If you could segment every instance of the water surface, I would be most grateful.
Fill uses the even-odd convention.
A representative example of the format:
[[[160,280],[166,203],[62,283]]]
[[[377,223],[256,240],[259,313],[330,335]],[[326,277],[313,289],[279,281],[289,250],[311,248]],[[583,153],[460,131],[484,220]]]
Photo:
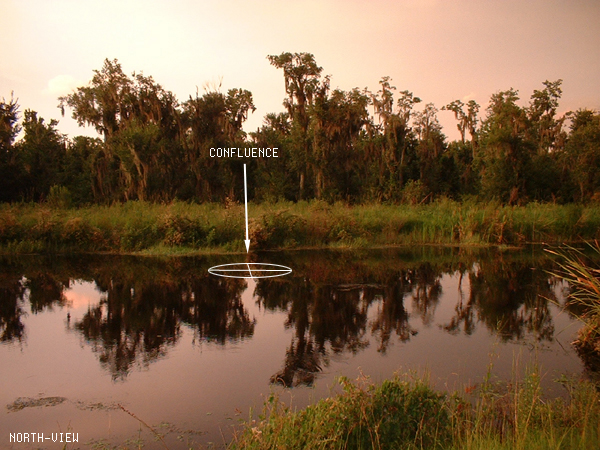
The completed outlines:
[[[514,373],[514,365],[541,364],[548,395],[561,395],[560,387],[551,381],[564,374],[580,376],[587,370],[570,345],[579,326],[563,308],[566,286],[548,274],[554,264],[543,252],[533,249],[509,251],[425,247],[363,251],[308,251],[252,255],[249,261],[287,265],[294,271],[288,276],[266,279],[232,279],[210,275],[207,270],[215,265],[246,261],[242,255],[205,258],[160,258],[100,256],[3,258],[0,268],[0,405],[0,448],[10,448],[9,433],[30,432],[42,433],[78,432],[79,445],[103,440],[116,444],[141,438],[153,447],[153,438],[141,421],[164,433],[170,449],[187,448],[191,444],[221,444],[230,437],[232,428],[249,417],[250,407],[259,410],[271,391],[279,392],[285,402],[300,407],[339,390],[334,381],[341,374],[353,379],[363,374],[378,382],[400,371],[429,372],[433,386],[442,389],[469,389],[482,380],[491,365],[494,376],[507,379]]]

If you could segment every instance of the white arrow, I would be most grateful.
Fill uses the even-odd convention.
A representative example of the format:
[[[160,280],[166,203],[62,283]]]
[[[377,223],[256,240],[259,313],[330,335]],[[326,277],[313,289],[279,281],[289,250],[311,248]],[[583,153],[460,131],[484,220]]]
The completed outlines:
[[[248,253],[249,251],[250,242],[249,238],[248,229],[248,217],[247,196],[247,187],[246,168],[246,164],[244,164],[244,186],[245,208],[245,228],[246,232],[245,236],[246,238],[244,242]]]

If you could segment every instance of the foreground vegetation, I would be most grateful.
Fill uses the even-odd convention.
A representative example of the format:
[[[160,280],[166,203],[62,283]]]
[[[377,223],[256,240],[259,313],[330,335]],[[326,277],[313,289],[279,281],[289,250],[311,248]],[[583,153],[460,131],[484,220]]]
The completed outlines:
[[[489,379],[469,394],[448,394],[433,391],[423,379],[396,378],[375,386],[365,379],[354,383],[342,378],[343,394],[325,399],[301,411],[295,412],[284,407],[273,398],[268,401],[259,424],[250,423],[231,445],[233,449],[309,448],[314,449],[522,449],[584,449],[597,448],[600,444],[600,395],[594,385],[584,382],[563,382],[568,396],[552,400],[544,399],[540,383],[540,370],[532,369],[522,379],[503,384],[492,383]]]
[[[472,244],[515,245],[532,243],[592,240],[600,237],[600,206],[538,204],[532,203],[521,207],[496,204],[462,203],[443,200],[431,204],[398,206],[377,204],[352,207],[341,203],[331,205],[321,201],[249,205],[251,250],[317,247],[357,247],[410,244]],[[244,206],[233,202],[227,205],[207,204],[200,205],[176,202],[167,205],[133,201],[111,206],[90,206],[82,208],[66,208],[59,195],[44,204],[5,204],[0,207],[0,249],[5,253],[71,252],[94,252],[166,254],[191,253],[206,251],[231,252],[244,252]]]

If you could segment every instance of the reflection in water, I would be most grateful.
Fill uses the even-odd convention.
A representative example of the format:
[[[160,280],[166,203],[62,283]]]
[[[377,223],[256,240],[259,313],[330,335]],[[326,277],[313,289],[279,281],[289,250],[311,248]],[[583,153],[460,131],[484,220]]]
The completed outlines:
[[[180,294],[183,300],[183,307],[181,320],[192,327],[196,332],[196,339],[212,341],[223,345],[228,341],[236,341],[253,336],[256,321],[250,317],[242,302],[241,296],[247,285],[246,280],[209,276],[205,276],[200,279],[196,279],[184,286]]]
[[[64,306],[66,302],[63,291],[69,287],[70,278],[64,280],[51,274],[38,272],[31,275],[26,278],[23,283],[29,294],[29,301],[32,313],[39,313],[47,309],[52,310],[53,306]]]
[[[404,297],[413,291],[414,285],[414,281],[412,278],[413,271],[403,271],[396,280],[390,280],[382,289],[378,289],[371,287],[367,287],[364,292],[370,304],[374,302],[378,303],[376,318],[370,323],[371,331],[378,343],[377,350],[385,354],[394,333],[402,343],[409,340],[411,336],[418,332],[409,325],[409,315],[404,305]]]
[[[0,272],[0,342],[20,341],[24,338],[25,328],[22,319],[25,313],[23,307],[23,303],[25,291],[21,278],[12,274]]]
[[[152,361],[166,354],[168,347],[175,343],[180,333],[177,293],[171,285],[161,286],[152,283],[132,285],[122,281],[111,280],[107,285],[98,285],[103,294],[99,305],[89,308],[83,319],[75,323],[75,329],[79,331],[91,345],[94,352],[98,353],[100,362],[112,375],[113,379],[125,378],[136,361],[142,366],[146,366]]]
[[[246,287],[246,281],[205,276],[200,279],[176,280],[169,282],[157,282],[153,279],[108,279],[96,283],[103,294],[100,303],[89,310],[75,326],[99,355],[100,362],[112,375],[114,379],[124,379],[135,364],[145,367],[151,362],[160,358],[177,342],[181,334],[181,324],[192,326],[198,340],[205,340],[223,344],[227,341],[252,336],[256,321],[250,319],[241,302],[241,294]]]
[[[25,306],[25,299],[27,297],[31,312],[35,314],[40,313],[47,309],[51,309],[55,306],[64,306],[66,302],[63,292],[69,287],[69,279],[63,280],[42,271],[35,271],[24,277],[23,273],[12,265],[8,265],[5,270],[0,271],[0,342],[6,342],[17,341],[21,342],[25,335],[25,327],[21,320],[26,315]]]
[[[428,326],[432,324],[436,308],[439,302],[440,295],[442,294],[441,281],[442,274],[428,263],[425,263],[411,274],[414,278],[413,283],[412,296],[414,308],[419,314],[424,325]]]
[[[476,254],[454,249],[437,249],[421,255],[403,250],[355,253],[347,252],[316,252],[268,255],[294,268],[293,274],[286,277],[256,280],[254,299],[259,308],[269,311],[283,311],[286,315],[285,327],[293,331],[280,370],[271,376],[271,382],[289,387],[311,384],[336,355],[355,354],[372,345],[384,355],[395,342],[406,343],[417,333],[417,325],[432,327],[441,296],[444,277],[455,276],[458,280],[458,294],[453,316],[441,326],[447,333],[471,335],[482,325],[504,341],[520,340],[530,334],[540,341],[552,341],[555,332],[548,302],[557,300],[554,294],[557,282],[545,272],[553,263],[545,256],[527,257],[488,251]],[[246,280],[210,276],[206,269],[224,261],[217,258],[152,259],[148,258],[91,256],[84,258],[23,258],[3,262],[0,277],[0,335],[3,342],[19,342],[27,338],[22,318],[29,312],[37,314],[48,308],[66,305],[65,290],[76,280],[92,281],[100,293],[99,303],[90,306],[80,319],[67,323],[67,328],[82,336],[114,380],[125,380],[133,367],[144,367],[165,356],[181,337],[183,327],[192,328],[195,342],[209,342],[219,346],[251,338],[257,324],[242,302],[242,294],[247,288]]]
[[[466,306],[462,300],[456,307],[456,315],[446,328],[450,331],[456,330],[462,322],[466,333],[472,333],[474,326],[473,313],[477,312],[477,318],[504,341],[522,339],[525,333],[532,333],[538,341],[552,341],[554,334],[554,327],[548,301],[557,301],[554,291],[556,280],[539,268],[533,269],[526,265],[515,263],[507,263],[501,260],[482,261],[476,269],[469,271],[470,293]]]

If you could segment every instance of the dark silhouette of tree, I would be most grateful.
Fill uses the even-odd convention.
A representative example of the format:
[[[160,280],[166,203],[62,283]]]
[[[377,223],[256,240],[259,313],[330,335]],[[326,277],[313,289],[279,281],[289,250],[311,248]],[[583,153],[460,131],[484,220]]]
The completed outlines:
[[[247,119],[248,112],[255,110],[251,93],[247,90],[237,89],[231,89],[226,96],[217,90],[207,92],[201,96],[196,95],[183,104],[183,115],[182,120],[184,132],[185,164],[189,169],[192,181],[193,196],[197,199],[203,201],[212,201],[228,197],[233,199],[240,190],[239,179],[239,163],[228,160],[222,161],[217,158],[211,158],[209,154],[209,148],[226,148],[244,146],[246,136],[242,129],[243,122]]]
[[[21,127],[18,122],[19,118],[19,109],[18,100],[11,94],[10,100],[3,99],[0,103],[0,201],[4,202],[17,200],[22,189],[23,181],[21,177],[22,173],[22,168],[19,163],[17,157],[17,152],[14,145],[15,140],[17,136],[21,131]]]
[[[568,177],[563,176],[563,181],[570,184],[574,187],[572,197],[581,202],[590,200],[595,194],[597,198],[600,194],[600,113],[591,110],[583,109],[575,112],[572,117],[569,136],[563,153],[560,158],[563,171]]]
[[[21,342],[25,337],[25,326],[22,321],[23,318],[26,314],[24,307],[25,288],[19,275],[12,273],[0,272],[0,342],[12,342],[17,341]]]
[[[59,107],[64,115],[66,106],[73,110],[72,116],[81,125],[91,125],[104,137],[103,153],[96,156],[92,168],[95,178],[96,192],[102,193],[103,199],[150,199],[159,200],[172,199],[177,189],[177,172],[182,163],[178,141],[181,131],[177,99],[171,92],[165,90],[150,77],[135,73],[130,77],[125,74],[117,60],[106,59],[101,70],[94,70],[94,76],[88,86],[80,87],[72,94],[59,98]]]
[[[386,283],[382,289],[369,288],[365,289],[365,293],[368,303],[372,304],[376,299],[381,301],[377,306],[377,314],[375,319],[370,324],[371,333],[379,343],[378,351],[385,354],[391,344],[391,339],[394,333],[397,335],[400,342],[408,342],[412,336],[418,332],[409,324],[409,315],[404,305],[404,302],[408,295],[413,291],[415,282],[412,271],[402,271],[398,277],[394,277]]]
[[[25,110],[23,126],[25,132],[24,137],[17,145],[18,156],[24,169],[24,182],[23,191],[27,199],[37,201],[45,199],[48,195],[52,186],[62,185],[62,167],[67,156],[66,149],[66,137],[60,134],[55,127],[59,124],[55,119],[46,124],[43,118],[39,118],[35,111]]]
[[[91,307],[81,320],[75,323],[75,329],[80,332],[96,353],[102,366],[111,373],[114,380],[124,380],[135,365],[146,367],[153,361],[166,354],[168,347],[172,346],[178,341],[180,334],[180,304],[177,287],[172,285],[154,285],[143,281],[132,284],[123,279],[111,278],[108,284],[103,288],[104,292],[98,305]]]
[[[182,321],[193,328],[196,335],[196,340],[214,342],[223,345],[229,342],[236,342],[253,336],[256,323],[256,319],[250,317],[242,301],[241,295],[247,286],[245,280],[217,277],[205,277],[192,281],[183,292],[184,306],[182,314]]]
[[[295,157],[294,165],[299,175],[299,189],[298,198],[303,199],[306,195],[306,180],[309,175],[313,157],[309,133],[309,109],[313,104],[314,99],[318,92],[329,88],[329,77],[322,82],[320,77],[322,70],[317,64],[313,55],[309,53],[293,53],[285,52],[279,55],[271,55],[267,57],[270,63],[275,67],[283,70],[284,75],[285,91],[288,96],[283,103],[289,115],[292,125],[292,153]]]
[[[312,53],[284,53],[266,56],[270,64],[283,72],[285,113],[267,114],[263,126],[247,135],[243,127],[255,107],[251,92],[238,87],[221,93],[219,85],[180,103],[174,94],[143,73],[126,74],[118,60],[106,59],[87,84],[58,99],[63,116],[67,108],[79,124],[93,127],[102,138],[94,140],[79,136],[69,140],[56,131],[57,121],[46,122],[30,109],[19,124],[19,106],[14,98],[0,102],[0,201],[44,201],[51,197],[68,198],[75,205],[133,200],[169,202],[177,199],[200,202],[241,202],[240,160],[209,157],[210,148],[278,147],[279,158],[247,161],[251,200],[263,201],[320,199],[325,201],[419,203],[446,196],[458,200],[466,197],[512,205],[535,201],[590,201],[600,190],[596,176],[597,112],[584,110],[559,115],[563,80],[543,81],[543,88],[534,90],[527,106],[521,106],[518,91],[512,88],[492,94],[484,119],[479,119],[480,105],[474,100],[453,100],[440,109],[453,112],[460,138],[449,143],[437,118],[438,107],[428,102],[420,112],[415,109],[421,99],[408,90],[398,91],[388,75],[381,78],[377,93],[357,88],[346,91],[332,88],[330,75],[324,76]],[[15,142],[22,127],[25,131],[22,140]]]
[[[421,98],[414,96],[410,91],[402,91],[397,102],[397,108],[394,108],[394,92],[397,87],[390,85],[391,77],[385,76],[380,81],[381,88],[376,95],[372,96],[375,113],[379,120],[379,126],[376,130],[380,136],[375,135],[375,141],[379,141],[379,145],[374,145],[378,155],[377,161],[379,168],[378,185],[381,195],[385,199],[394,199],[399,191],[404,185],[407,178],[407,169],[410,149],[414,146],[415,139],[410,124],[414,105],[421,102]]]
[[[488,329],[497,333],[503,341],[524,339],[525,333],[532,333],[538,341],[552,340],[554,335],[554,326],[547,299],[556,299],[553,290],[553,281],[544,270],[534,270],[527,265],[505,263],[500,259],[482,262],[478,270],[468,272],[471,290],[467,305],[456,308],[457,314],[445,328],[450,331],[458,330],[460,322],[464,324],[465,330],[472,332],[473,326],[468,322],[472,321],[473,308],[477,313],[477,317]]]
[[[529,122],[526,109],[517,105],[518,91],[512,89],[494,94],[487,109],[487,116],[482,125],[480,143],[481,141],[479,167],[481,179],[482,193],[486,198],[494,198],[510,204],[515,204],[525,202],[527,194],[527,181],[531,168],[531,162],[535,149],[531,142],[527,138],[527,133]]]

